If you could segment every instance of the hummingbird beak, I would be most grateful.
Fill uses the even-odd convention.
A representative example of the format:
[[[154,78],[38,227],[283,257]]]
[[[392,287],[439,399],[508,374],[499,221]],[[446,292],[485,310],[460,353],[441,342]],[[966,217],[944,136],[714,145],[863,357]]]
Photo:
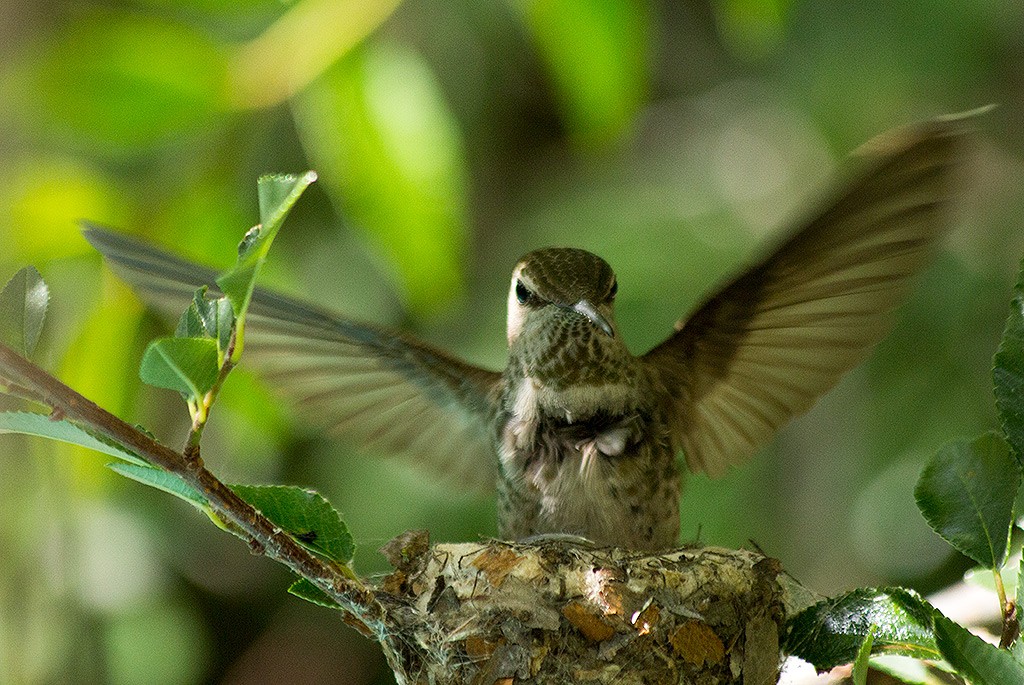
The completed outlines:
[[[606,318],[587,300],[581,300],[571,307],[571,309],[583,315],[610,337],[614,337],[614,330]]]

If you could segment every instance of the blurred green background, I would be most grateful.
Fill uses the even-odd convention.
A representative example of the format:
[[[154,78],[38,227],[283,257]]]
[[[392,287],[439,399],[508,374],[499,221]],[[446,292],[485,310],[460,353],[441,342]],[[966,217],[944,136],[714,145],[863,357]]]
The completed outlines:
[[[809,210],[848,151],[884,128],[995,102],[1000,108],[982,119],[953,234],[876,354],[754,461],[719,481],[691,477],[683,499],[683,538],[736,547],[751,539],[805,584],[830,593],[855,585],[900,582],[928,591],[957,578],[965,566],[926,526],[914,507],[912,487],[921,463],[940,443],[994,426],[989,370],[1024,241],[1022,175],[1024,148],[1024,5],[1006,0],[827,3],[792,0],[144,0],[93,2],[6,0],[0,32],[0,280],[31,262],[50,283],[53,303],[39,361],[77,389],[175,445],[185,437],[186,408],[176,395],[141,387],[135,373],[142,348],[164,326],[104,269],[79,234],[80,217],[140,234],[199,260],[227,267],[241,234],[256,220],[255,178],[262,172],[317,169],[321,180],[303,197],[275,245],[265,281],[357,318],[403,326],[482,365],[504,364],[504,305],[509,271],[520,254],[546,244],[574,244],[600,253],[619,271],[619,322],[636,353],[658,342],[708,288],[744,263],[789,220]],[[376,649],[332,614],[284,594],[289,577],[177,501],[112,475],[97,456],[4,435],[0,453],[0,683],[389,683],[390,677]],[[252,376],[235,373],[215,410],[203,455],[230,482],[289,482],[318,488],[342,510],[360,544],[356,568],[370,574],[386,570],[376,548],[405,529],[427,527],[438,541],[494,535],[493,501],[395,462],[355,454],[309,428]]]

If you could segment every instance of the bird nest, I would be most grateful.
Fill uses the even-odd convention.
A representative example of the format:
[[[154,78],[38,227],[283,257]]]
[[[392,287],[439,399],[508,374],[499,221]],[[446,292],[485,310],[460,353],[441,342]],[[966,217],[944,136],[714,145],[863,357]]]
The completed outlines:
[[[391,632],[382,642],[400,683],[471,683],[475,685],[545,683],[667,683],[772,685],[778,681],[780,662],[779,638],[786,613],[786,593],[778,562],[758,553],[707,547],[684,548],[656,555],[613,548],[591,548],[561,539],[532,544],[499,542],[428,545],[425,534],[410,533],[393,541],[383,550],[397,569],[379,584],[378,597],[387,609]]]

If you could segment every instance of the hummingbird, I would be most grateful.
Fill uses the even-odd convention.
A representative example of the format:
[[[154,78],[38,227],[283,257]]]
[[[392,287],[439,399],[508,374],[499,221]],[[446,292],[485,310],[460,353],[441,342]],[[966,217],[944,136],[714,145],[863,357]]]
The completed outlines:
[[[553,533],[580,536],[601,544],[655,552],[676,546],[680,528],[679,503],[683,471],[704,472],[714,477],[749,458],[792,418],[805,412],[883,338],[899,305],[948,226],[964,130],[954,119],[938,119],[887,133],[863,147],[856,170],[759,260],[716,288],[654,348],[637,356],[626,347],[615,319],[616,274],[604,258],[573,247],[548,247],[525,254],[513,268],[507,300],[508,361],[503,371],[484,369],[401,331],[340,316],[311,304],[258,287],[247,316],[246,352],[272,388],[295,403],[301,412],[352,444],[377,453],[403,455],[416,464],[466,483],[483,481],[498,489],[498,533],[508,540]],[[216,272],[121,234],[88,225],[84,234],[120,275],[151,301],[186,303],[200,285],[216,293]]]

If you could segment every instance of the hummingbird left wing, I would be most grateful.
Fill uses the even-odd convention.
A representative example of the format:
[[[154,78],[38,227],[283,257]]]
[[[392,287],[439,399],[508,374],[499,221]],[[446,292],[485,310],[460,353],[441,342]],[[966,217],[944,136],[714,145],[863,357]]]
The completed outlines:
[[[804,412],[846,372],[860,362],[889,329],[894,308],[903,300],[913,276],[921,269],[948,223],[948,205],[954,194],[953,172],[960,159],[961,125],[952,120],[936,121],[886,134],[865,146],[869,162],[828,207],[804,225],[770,255],[725,286],[676,326],[676,332],[642,358],[673,399],[675,434],[691,470],[715,476],[752,455],[792,418]]]
[[[494,488],[496,468],[489,427],[501,374],[466,363],[443,351],[400,332],[335,316],[310,304],[257,287],[246,320],[245,357],[273,389],[297,405],[302,417],[323,426],[349,444],[377,453],[398,455],[435,473],[485,488]],[[217,294],[216,271],[179,258],[135,239],[90,225],[84,233],[89,242],[105,256],[112,268],[150,303],[176,314],[184,310],[196,288],[205,285]]]

